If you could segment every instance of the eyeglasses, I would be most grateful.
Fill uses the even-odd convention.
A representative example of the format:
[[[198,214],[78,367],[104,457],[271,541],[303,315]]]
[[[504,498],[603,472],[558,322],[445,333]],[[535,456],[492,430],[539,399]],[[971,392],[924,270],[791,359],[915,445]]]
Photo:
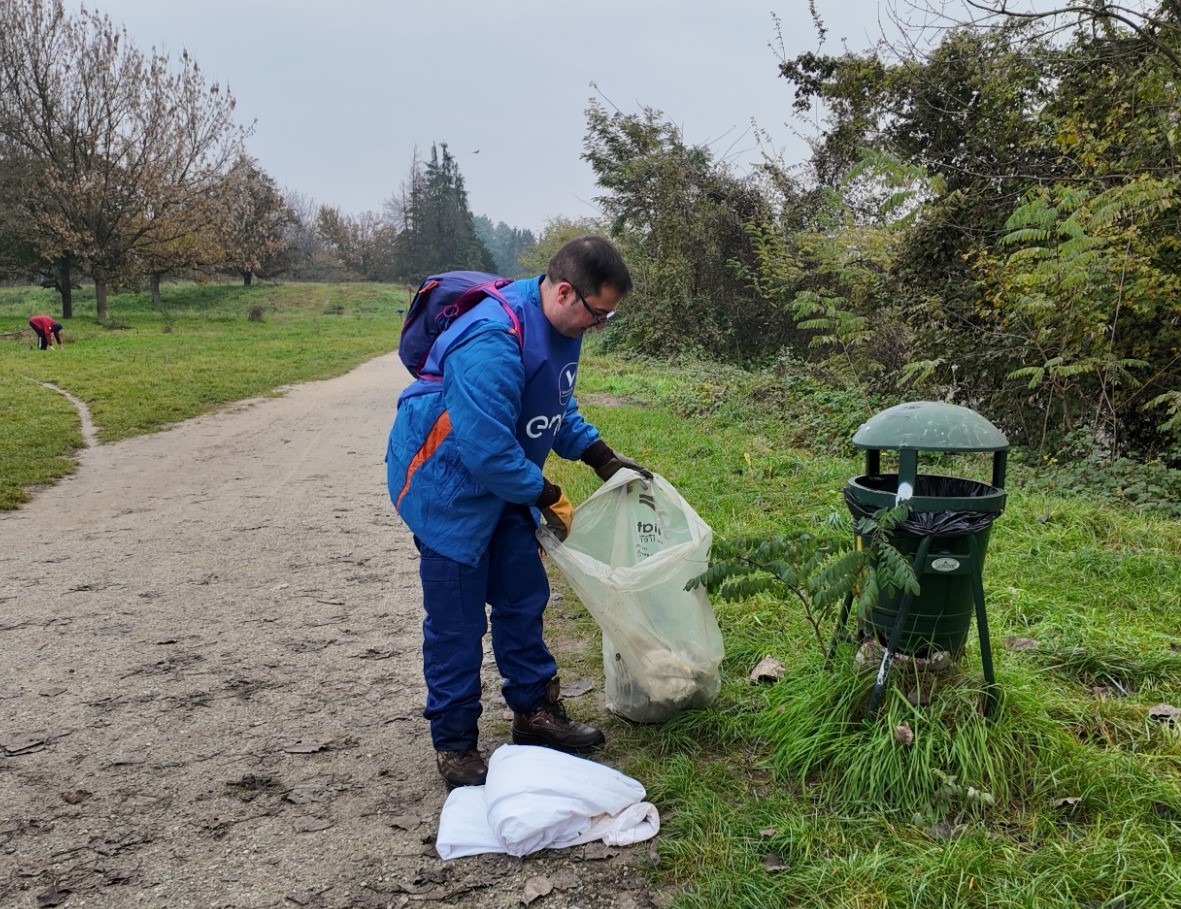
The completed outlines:
[[[601,325],[609,322],[618,314],[614,311],[604,311],[591,307],[586,301],[584,297],[578,289],[570,282],[566,281],[574,292],[577,298],[582,305],[591,316],[593,320],[592,325]]]

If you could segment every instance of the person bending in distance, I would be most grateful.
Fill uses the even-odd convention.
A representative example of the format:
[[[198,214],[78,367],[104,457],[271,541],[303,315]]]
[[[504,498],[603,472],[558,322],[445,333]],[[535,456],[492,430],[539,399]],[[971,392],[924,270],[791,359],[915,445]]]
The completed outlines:
[[[51,338],[56,341],[58,349],[62,348],[60,332],[64,329],[62,325],[51,317],[46,315],[37,314],[29,318],[28,323],[38,337],[38,350],[45,350],[52,347]]]

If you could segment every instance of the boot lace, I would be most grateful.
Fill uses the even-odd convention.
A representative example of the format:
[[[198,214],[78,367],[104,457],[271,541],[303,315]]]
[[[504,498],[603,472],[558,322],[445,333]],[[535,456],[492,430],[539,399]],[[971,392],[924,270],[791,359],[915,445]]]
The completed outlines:
[[[569,722],[569,718],[561,701],[555,701],[542,704],[539,709],[556,720],[564,723]]]

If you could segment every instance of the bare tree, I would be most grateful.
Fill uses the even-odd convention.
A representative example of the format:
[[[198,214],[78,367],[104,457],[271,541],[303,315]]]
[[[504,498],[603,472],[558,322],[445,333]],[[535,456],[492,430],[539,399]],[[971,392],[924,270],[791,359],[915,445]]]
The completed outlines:
[[[248,131],[233,123],[234,99],[216,83],[207,86],[197,63],[184,52],[177,67],[156,50],[146,56],[132,45],[124,28],[114,26],[106,16],[83,9],[76,17],[67,17],[61,0],[3,0],[0,9],[0,167],[11,173],[1,181],[7,209],[42,260],[58,264],[59,285],[68,289],[72,267],[86,267],[95,284],[99,318],[107,318],[107,286],[112,277],[134,268],[136,257],[177,241],[177,227],[194,225],[193,215],[237,154]],[[68,294],[63,294],[63,315],[72,315]]]
[[[64,317],[72,317],[71,270],[78,258],[80,242],[65,230],[53,231],[47,222],[55,200],[49,198],[50,186],[37,191],[48,160],[56,158],[65,165],[73,161],[72,137],[58,126],[59,111],[66,104],[62,68],[56,62],[68,52],[68,26],[61,4],[7,2],[0,5],[0,211],[8,235],[32,250],[33,257],[53,264],[62,296]]]
[[[155,306],[161,306],[161,282],[165,275],[185,270],[217,265],[221,264],[222,250],[218,240],[222,211],[213,195],[194,197],[188,204],[176,207],[166,218],[159,219],[154,230],[134,252],[134,257],[128,267],[128,277],[138,278],[147,273],[152,301]]]
[[[377,261],[390,254],[397,231],[374,212],[365,212],[358,216],[348,215],[334,207],[322,206],[319,210],[317,221],[317,232],[334,258],[338,270],[343,269],[345,276],[351,279],[358,277],[371,280],[376,278]],[[384,260],[382,267],[388,268],[390,263]]]
[[[325,251],[325,244],[317,229],[317,218],[320,206],[313,197],[284,186],[280,193],[290,214],[290,220],[284,230],[284,236],[290,253],[289,273],[297,277],[304,277],[315,273],[315,264]]]
[[[252,284],[254,276],[276,268],[288,249],[287,231],[295,223],[295,219],[271,177],[259,167],[255,160],[243,154],[239,157],[218,189],[221,211],[219,221],[219,239],[222,250],[222,264],[235,270],[242,276],[245,285]]]
[[[1181,57],[1176,50],[1181,44],[1181,0],[1160,0],[1156,3],[1127,0],[1121,3],[1105,0],[961,0],[890,0],[891,19],[911,42],[916,34],[935,28],[959,27],[992,28],[1008,25],[1025,25],[1031,38],[1049,38],[1083,29],[1110,38],[1122,29],[1146,43],[1169,62],[1175,70],[1181,71]]]

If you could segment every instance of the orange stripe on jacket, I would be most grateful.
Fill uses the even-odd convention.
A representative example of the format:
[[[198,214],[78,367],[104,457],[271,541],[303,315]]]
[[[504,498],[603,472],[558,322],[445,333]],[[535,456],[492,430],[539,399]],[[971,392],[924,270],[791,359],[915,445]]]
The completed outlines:
[[[414,474],[433,454],[451,431],[452,426],[448,411],[444,411],[437,419],[427,435],[423,444],[412,459],[407,469],[406,479],[395,503],[395,508],[400,508],[401,501],[408,491]]]

